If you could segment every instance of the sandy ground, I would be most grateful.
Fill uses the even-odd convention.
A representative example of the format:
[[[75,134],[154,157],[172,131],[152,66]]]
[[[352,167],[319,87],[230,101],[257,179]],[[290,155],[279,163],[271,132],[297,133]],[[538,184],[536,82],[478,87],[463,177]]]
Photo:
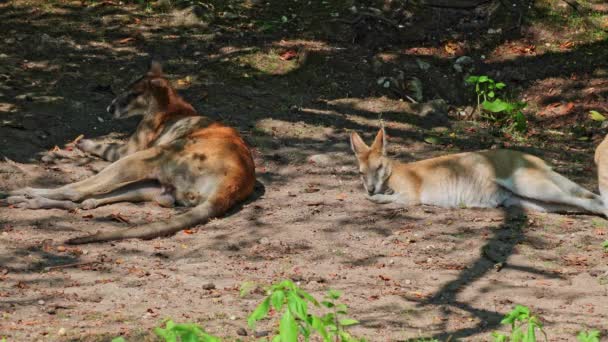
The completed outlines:
[[[0,162],[0,192],[28,185],[55,186],[90,176],[108,164],[98,160],[45,164],[40,159],[56,146],[69,156],[77,156],[68,143],[81,134],[96,139],[121,139],[134,128],[135,120],[111,122],[103,110],[112,98],[111,87],[123,86],[146,69],[145,63],[155,52],[166,57],[166,69],[184,94],[203,114],[238,127],[254,150],[258,181],[255,197],[226,216],[171,237],[146,241],[127,241],[74,247],[62,245],[65,239],[95,231],[120,228],[173,216],[182,209],[165,209],[152,204],[119,203],[87,211],[34,210],[0,207],[0,335],[10,341],[106,341],[121,334],[131,341],[152,339],[149,330],[171,316],[175,321],[200,323],[209,332],[229,339],[254,340],[254,332],[246,327],[246,317],[262,299],[264,286],[289,278],[320,299],[329,288],[341,290],[351,316],[362,322],[349,331],[372,341],[391,341],[430,337],[446,340],[487,341],[504,314],[520,303],[542,317],[550,341],[572,341],[579,330],[593,328],[608,331],[608,256],[600,246],[608,237],[608,223],[604,218],[496,210],[450,209],[373,204],[365,199],[347,139],[349,130],[358,130],[370,141],[383,117],[390,136],[390,154],[406,162],[458,151],[507,146],[529,151],[550,161],[557,169],[593,191],[597,188],[592,160],[598,125],[573,134],[558,123],[571,123],[603,103],[602,97],[608,85],[604,71],[607,59],[587,51],[606,51],[601,44],[577,51],[484,65],[508,72],[532,69],[521,86],[533,107],[542,109],[526,140],[515,140],[479,123],[455,121],[433,105],[411,105],[377,88],[374,60],[390,60],[390,53],[375,54],[363,48],[314,40],[283,40],[263,35],[240,35],[219,24],[206,30],[173,31],[166,16],[145,16],[133,8],[101,7],[83,11],[76,5],[53,5],[50,10],[24,2],[15,7],[4,5],[0,35],[5,42],[0,67],[0,154],[9,158]],[[424,80],[426,101],[445,96],[457,77],[446,59],[425,59],[434,65]],[[247,65],[290,45],[303,46],[310,52],[306,64],[279,64],[268,73]],[[555,59],[570,60],[579,53],[591,59],[584,70],[554,67],[535,68]],[[416,58],[405,54],[379,68],[417,66]],[[260,322],[257,332],[276,329],[276,320]],[[236,334],[245,327],[247,337]]]

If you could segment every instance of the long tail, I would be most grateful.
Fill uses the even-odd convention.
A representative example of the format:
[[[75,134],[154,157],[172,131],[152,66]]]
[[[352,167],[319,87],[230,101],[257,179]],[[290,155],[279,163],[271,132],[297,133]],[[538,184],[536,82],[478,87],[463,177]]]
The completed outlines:
[[[92,235],[70,239],[66,241],[66,244],[80,244],[118,240],[131,238],[150,239],[173,234],[183,229],[206,221],[225,212],[227,208],[219,203],[208,200],[191,209],[191,210],[172,219],[165,221],[156,222],[135,227],[124,230],[116,230],[108,232],[98,232]]]

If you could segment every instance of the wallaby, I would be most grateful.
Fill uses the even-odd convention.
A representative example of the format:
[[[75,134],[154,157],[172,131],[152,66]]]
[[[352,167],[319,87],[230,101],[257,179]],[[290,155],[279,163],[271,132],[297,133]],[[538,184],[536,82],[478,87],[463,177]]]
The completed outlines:
[[[161,65],[153,61],[148,73],[130,85],[125,92],[114,99],[107,110],[117,118],[139,115],[144,115],[136,131],[125,145],[111,144],[98,144],[89,140],[81,140],[78,147],[85,151],[116,161],[90,178],[54,189],[25,188],[11,192],[8,202],[27,208],[70,207],[70,203],[83,201],[80,205],[83,209],[91,209],[99,205],[121,201],[155,201],[162,205],[170,206],[174,203],[193,207],[190,211],[169,220],[156,222],[119,231],[103,232],[88,236],[71,239],[67,243],[75,244],[135,238],[148,239],[170,234],[220,215],[249,196],[254,191],[255,177],[255,168],[250,150],[236,130],[198,115],[192,106],[181,98],[163,75]]]
[[[608,134],[601,143],[597,146],[595,153],[595,162],[597,166],[599,191],[601,196],[604,203],[608,203]]]
[[[601,198],[554,171],[540,158],[519,151],[499,149],[453,154],[410,163],[402,163],[387,157],[386,150],[387,140],[384,128],[380,128],[370,148],[357,133],[353,132],[350,137],[351,147],[357,157],[361,179],[371,201],[378,203],[398,202],[407,206],[423,204],[445,207],[467,207],[490,208],[501,206],[517,206],[538,211],[551,212],[584,212],[605,215],[607,211]]]

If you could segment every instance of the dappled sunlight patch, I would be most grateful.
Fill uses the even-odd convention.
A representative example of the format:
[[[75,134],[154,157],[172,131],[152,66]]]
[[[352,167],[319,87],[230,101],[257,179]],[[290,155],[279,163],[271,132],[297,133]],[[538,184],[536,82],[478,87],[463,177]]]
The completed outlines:
[[[288,51],[282,51],[278,49],[270,49],[267,51],[256,51],[249,54],[238,57],[237,59],[241,66],[247,66],[265,74],[274,75],[285,75],[299,68],[300,64],[298,60],[296,52],[292,53],[296,55],[287,57],[286,52]]]
[[[304,137],[314,140],[324,141],[334,133],[334,129],[330,127],[312,125],[301,121],[297,122],[293,122],[276,119],[262,119],[257,122],[255,126],[256,131],[279,138],[285,139],[287,138],[300,139]]]

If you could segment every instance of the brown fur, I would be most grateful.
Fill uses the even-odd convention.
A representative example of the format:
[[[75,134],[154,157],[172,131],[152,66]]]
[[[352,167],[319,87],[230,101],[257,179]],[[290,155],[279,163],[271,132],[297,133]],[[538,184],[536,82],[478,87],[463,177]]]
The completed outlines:
[[[65,203],[82,201],[81,208],[89,209],[104,204],[120,201],[154,200],[163,205],[170,205],[174,202],[193,207],[190,211],[167,221],[157,222],[125,230],[102,233],[69,240],[72,244],[117,240],[127,238],[152,238],[170,234],[224,213],[236,204],[244,200],[253,192],[255,181],[255,168],[249,148],[236,130],[220,123],[213,123],[197,114],[191,105],[180,98],[160,72],[160,66],[153,66],[149,73],[131,86],[125,94],[116,98],[108,109],[118,117],[133,115],[141,111],[144,116],[136,131],[125,145],[105,145],[87,142],[79,147],[93,153],[118,160],[91,178],[55,189],[40,189],[26,188],[12,193],[11,202],[28,208],[69,207]]]

